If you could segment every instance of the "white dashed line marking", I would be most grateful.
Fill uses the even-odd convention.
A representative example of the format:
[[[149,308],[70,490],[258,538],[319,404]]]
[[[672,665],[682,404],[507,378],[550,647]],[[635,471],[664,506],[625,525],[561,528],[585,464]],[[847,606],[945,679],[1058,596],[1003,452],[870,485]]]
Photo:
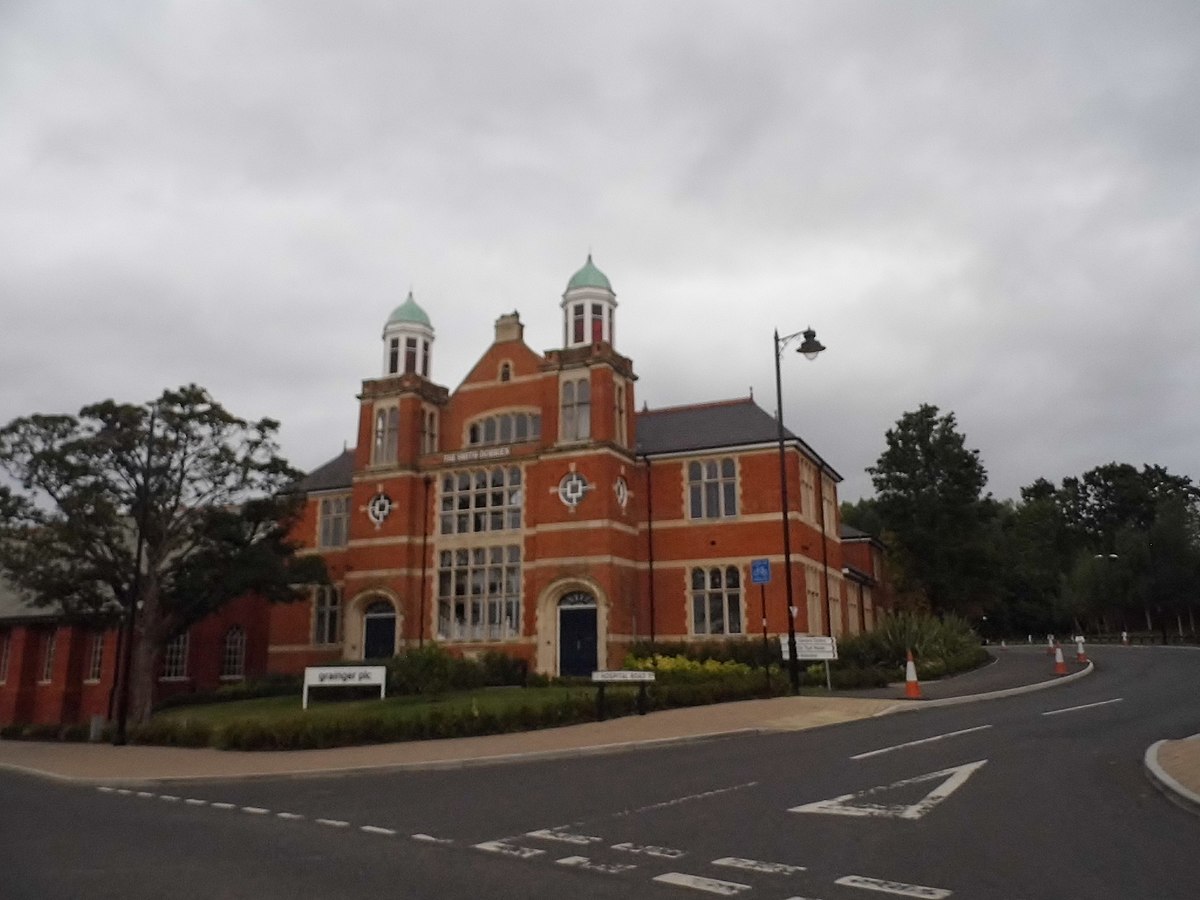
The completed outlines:
[[[903,743],[851,756],[850,760],[859,760],[901,749],[938,741],[952,737],[988,729],[994,727],[989,724],[942,734]]]
[[[116,791],[113,787],[101,786],[97,788],[98,791],[106,793],[115,793]]]
[[[509,844],[503,841],[489,841],[474,845],[474,848],[507,856],[525,859],[543,855],[545,851],[538,849],[518,846]]]
[[[732,786],[680,797],[675,799],[616,813],[613,817],[622,817],[673,806],[684,803],[716,796],[735,791],[757,786],[757,780]]]
[[[877,879],[854,875],[850,875],[837,879],[834,884],[908,897],[919,898],[923,900],[942,900],[953,893],[949,890]]]
[[[136,796],[140,798],[153,798],[157,795],[151,792],[141,791],[136,792]]]
[[[231,810],[236,808],[236,804],[223,802],[214,802],[209,805],[215,809]]]
[[[117,793],[124,796],[130,796],[133,792],[128,789],[117,789],[116,792]]]
[[[196,806],[204,806],[209,804],[207,800],[192,798],[186,798],[184,801],[185,804]]]
[[[777,863],[731,857],[712,860],[713,865],[733,868],[769,874],[791,875],[800,872],[806,871],[806,867]]]
[[[601,842],[603,838],[596,836],[574,834],[560,828],[555,829],[543,829],[527,832],[527,836],[541,839],[561,842],[578,845],[586,845]]]
[[[250,814],[261,815],[267,814],[271,811],[265,808],[247,806],[241,807],[242,811]]]
[[[603,863],[593,861],[586,857],[580,856],[572,856],[557,859],[556,864],[607,874],[617,874],[637,868],[635,864]]]
[[[343,828],[349,827],[350,822],[342,820],[337,820],[322,818],[318,818],[313,821],[327,826]]]
[[[173,795],[159,795],[159,799],[164,801],[171,802],[178,802],[181,798],[177,796]]]
[[[654,877],[653,881],[697,890],[724,896],[731,896],[751,890],[751,885],[708,878],[682,873],[671,872]]]
[[[1113,699],[1066,708],[1053,710],[1041,713],[1042,716],[1049,716],[1107,705],[1122,702],[1124,698],[1115,698]]]
[[[395,835],[397,833],[395,830],[371,825],[360,826],[360,830],[367,833],[391,836]]]
[[[288,812],[277,812],[275,817],[286,820],[300,820],[304,819],[304,815]]]
[[[441,844],[449,844],[453,843],[453,840],[448,838],[438,838],[428,834],[422,833],[415,833],[409,836],[411,839],[423,842]]]
[[[612,849],[635,854],[641,854],[659,858],[677,859],[686,855],[685,851],[652,845],[640,845],[626,842],[612,845]]]

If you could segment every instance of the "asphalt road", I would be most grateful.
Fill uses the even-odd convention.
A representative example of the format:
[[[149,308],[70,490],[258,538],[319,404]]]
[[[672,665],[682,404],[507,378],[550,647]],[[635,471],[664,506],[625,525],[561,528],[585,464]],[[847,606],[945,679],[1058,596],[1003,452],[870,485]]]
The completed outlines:
[[[203,897],[587,898],[740,896],[770,898],[1066,898],[1195,898],[1200,895],[1200,819],[1172,805],[1151,786],[1142,772],[1142,752],[1155,740],[1200,731],[1200,652],[1159,648],[1096,648],[1096,674],[1058,689],[999,700],[872,719],[808,732],[738,737],[570,760],[514,763],[437,771],[155,786],[140,793],[74,786],[0,773],[0,898],[114,897]]]

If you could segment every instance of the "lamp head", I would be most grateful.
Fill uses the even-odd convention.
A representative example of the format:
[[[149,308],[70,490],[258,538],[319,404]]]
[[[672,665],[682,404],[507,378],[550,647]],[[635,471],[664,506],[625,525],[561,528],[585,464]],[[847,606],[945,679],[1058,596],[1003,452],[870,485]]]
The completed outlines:
[[[820,352],[824,351],[825,347],[816,338],[814,330],[810,327],[802,331],[803,341],[797,351],[802,354],[809,360],[814,360]]]

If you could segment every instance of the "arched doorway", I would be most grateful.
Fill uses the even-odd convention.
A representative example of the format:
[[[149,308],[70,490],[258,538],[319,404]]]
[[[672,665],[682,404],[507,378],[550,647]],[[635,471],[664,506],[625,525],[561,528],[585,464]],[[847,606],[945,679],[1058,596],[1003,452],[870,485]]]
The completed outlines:
[[[389,658],[395,655],[396,621],[395,609],[389,601],[380,599],[368,604],[364,611],[363,620],[363,659],[378,659]]]
[[[558,603],[559,631],[559,674],[563,676],[587,676],[597,669],[597,604],[594,595],[583,591],[574,591],[563,596]]]

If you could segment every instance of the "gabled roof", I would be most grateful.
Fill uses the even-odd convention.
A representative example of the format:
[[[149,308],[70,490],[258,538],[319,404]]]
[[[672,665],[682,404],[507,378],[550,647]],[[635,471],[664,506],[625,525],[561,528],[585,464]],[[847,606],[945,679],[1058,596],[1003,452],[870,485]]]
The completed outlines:
[[[333,459],[320,466],[296,483],[296,490],[305,493],[351,487],[354,461],[354,449],[350,447]]]
[[[751,398],[739,399],[643,411],[637,414],[637,454],[652,455],[778,442],[777,421]],[[784,441],[800,444],[804,452],[820,464],[828,474],[840,481],[842,477],[801,439],[784,427]]]

